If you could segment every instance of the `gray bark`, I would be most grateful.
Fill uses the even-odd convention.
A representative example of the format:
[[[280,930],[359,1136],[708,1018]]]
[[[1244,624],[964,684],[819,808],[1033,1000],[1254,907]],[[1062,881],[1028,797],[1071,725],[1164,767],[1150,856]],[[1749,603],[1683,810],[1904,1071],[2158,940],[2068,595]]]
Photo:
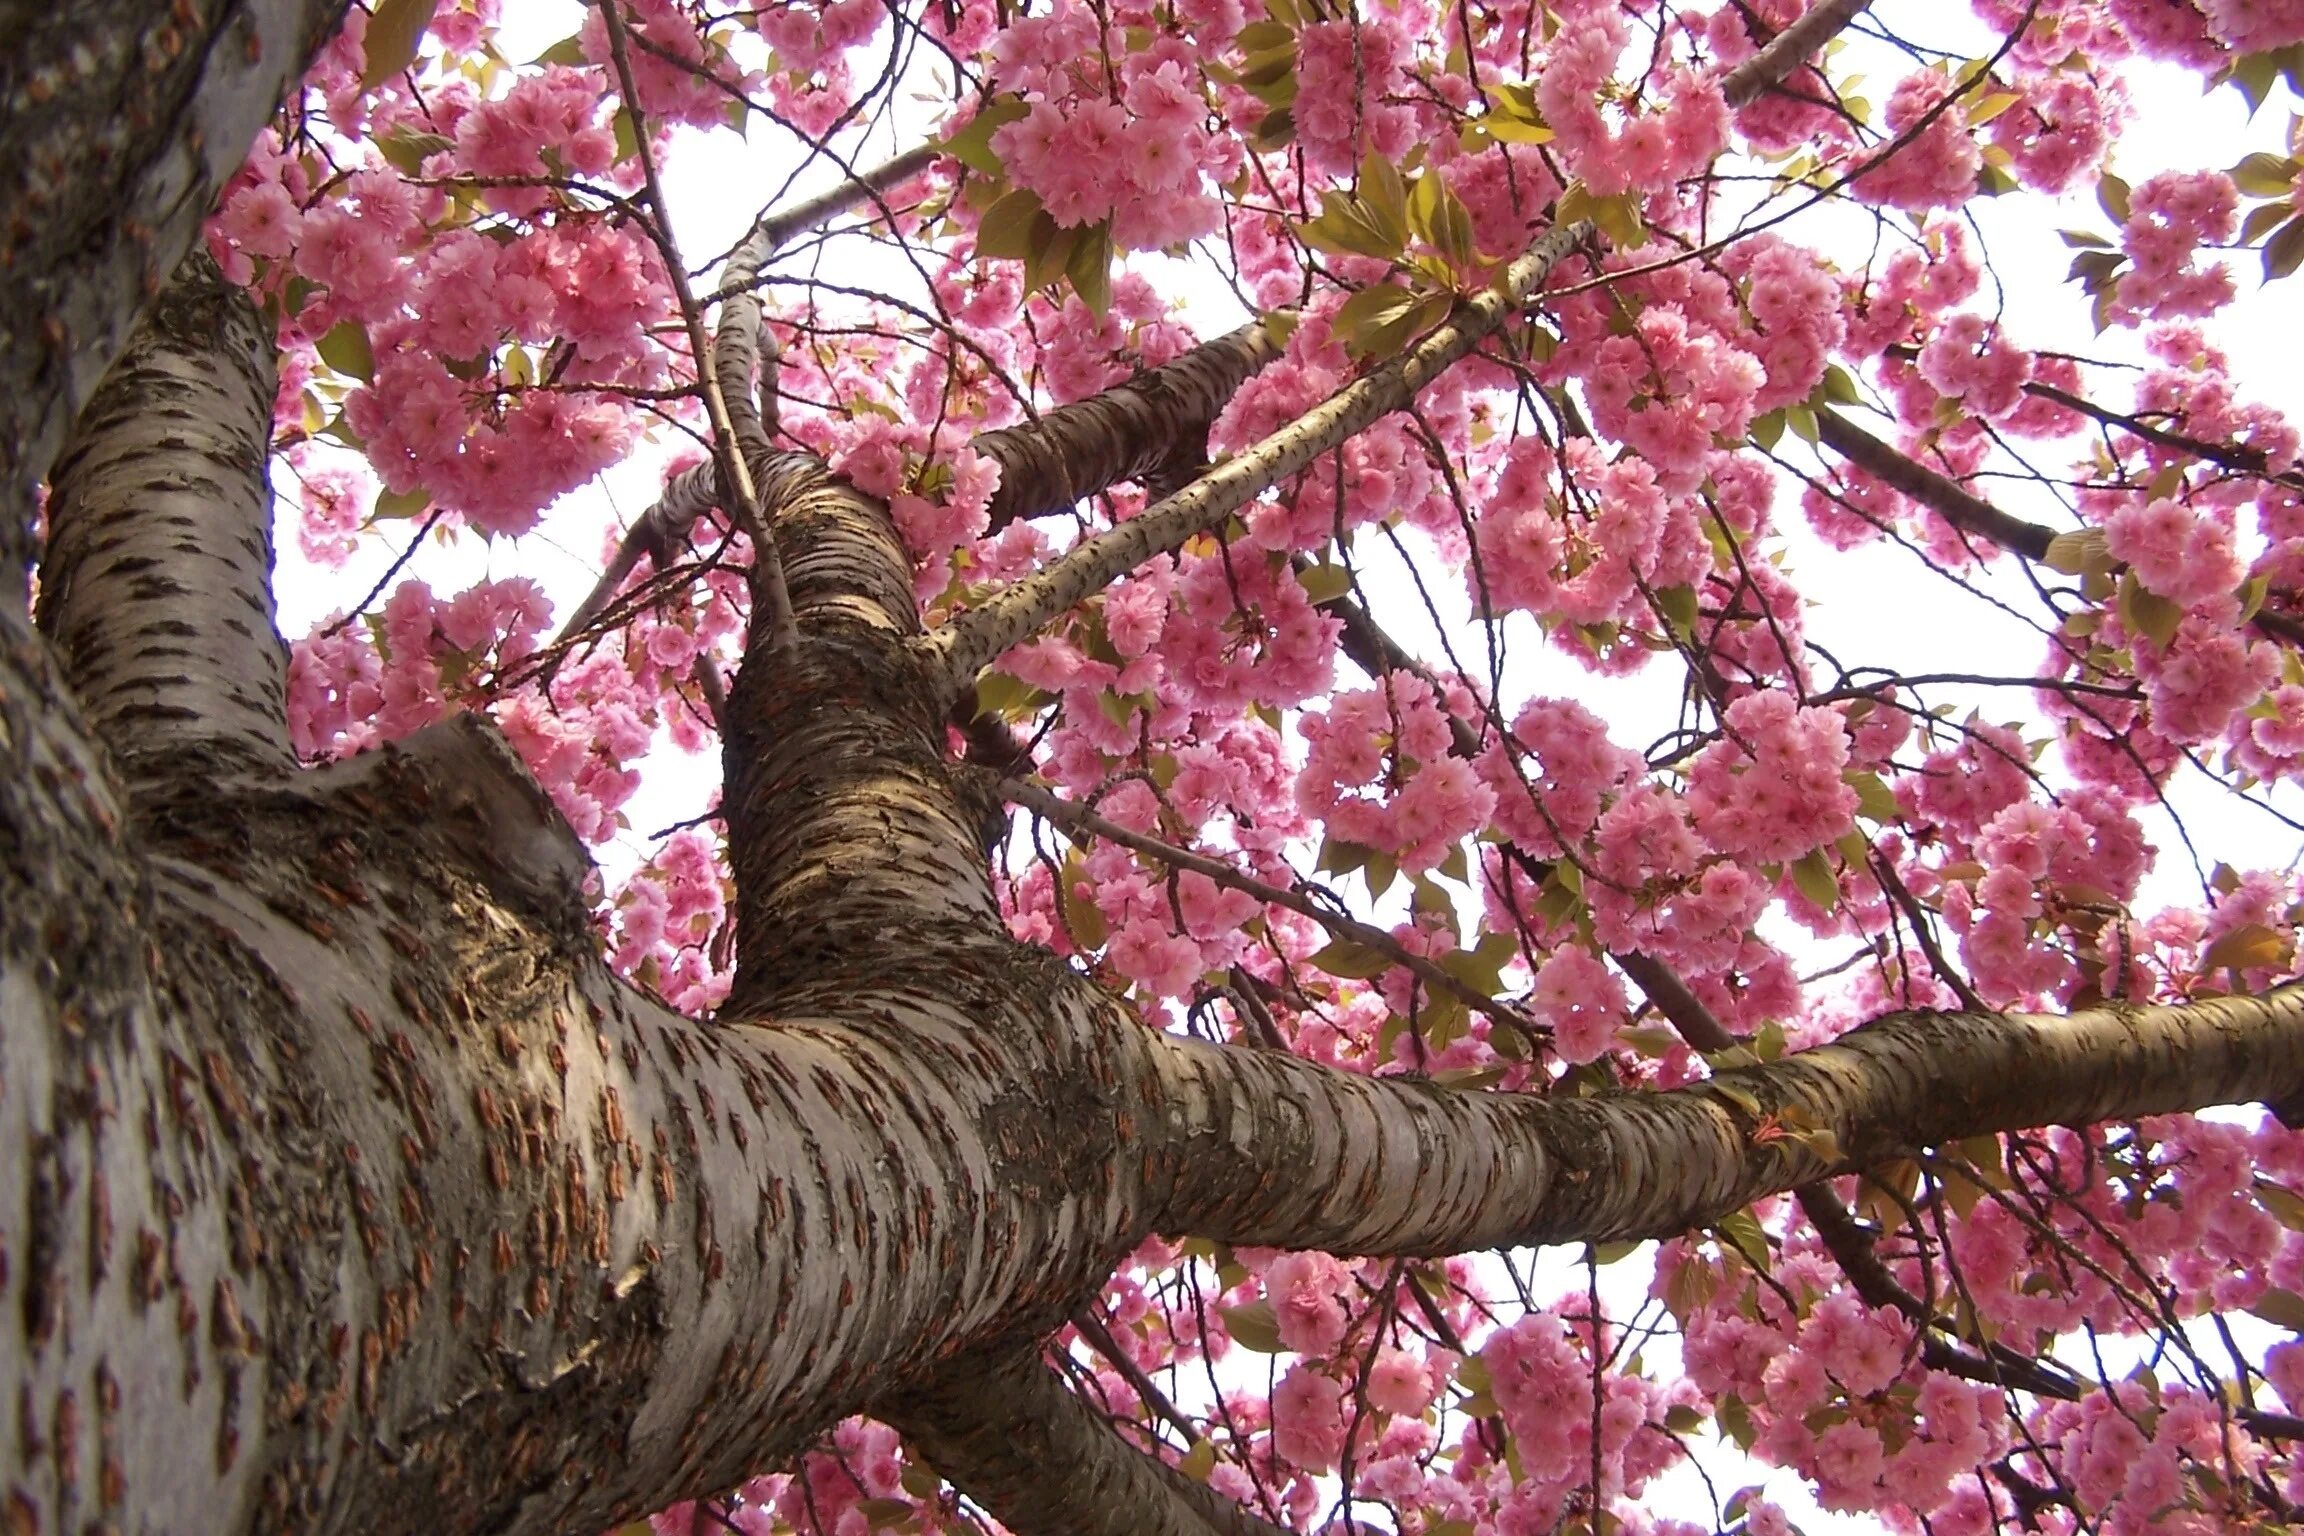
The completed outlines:
[[[0,600],[16,601],[32,555],[30,513],[36,486],[143,308],[194,242],[220,188],[240,166],[255,135],[341,17],[347,0],[80,0],[68,5],[15,5],[0,15],[0,317]]]
[[[284,722],[286,654],[273,624],[269,459],[276,348],[269,328],[243,293],[227,284],[204,250],[194,252],[88,405],[75,444],[53,471],[52,537],[41,566],[40,626],[59,647],[69,680],[121,773],[140,785],[193,784],[223,771],[279,776],[295,766]]]

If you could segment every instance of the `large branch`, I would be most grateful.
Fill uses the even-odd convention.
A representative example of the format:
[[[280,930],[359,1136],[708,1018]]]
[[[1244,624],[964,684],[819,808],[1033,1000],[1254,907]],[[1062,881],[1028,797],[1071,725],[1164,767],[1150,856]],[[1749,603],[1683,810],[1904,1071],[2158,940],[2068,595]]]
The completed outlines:
[[[1002,480],[988,510],[991,528],[1065,508],[1120,481],[1144,479],[1162,470],[1204,464],[1206,430],[1244,381],[1279,355],[1267,326],[1259,320],[1202,344],[1163,365],[1082,401],[1051,411],[1034,423],[980,434],[969,446],[1000,464]]]
[[[2147,1008],[2111,1005],[2065,1015],[1898,1013],[1817,1048],[1678,1090],[1581,1099],[1453,1092],[1419,1081],[1352,1076],[1272,1052],[1220,1051],[1183,1039],[1164,1040],[1169,1093],[1162,1132],[1173,1173],[1160,1229],[1228,1241],[1362,1254],[1436,1254],[1503,1245],[1666,1237],[1716,1220],[1758,1198],[1969,1136],[2060,1124],[2084,1125],[2229,1104],[2293,1101],[2304,1088],[2304,985],[2261,994]]]
[[[1870,0],[1823,0],[1772,38],[1766,45],[1722,79],[1722,90],[1730,108],[1748,105],[1796,70],[1814,53],[1854,21],[1869,6]]]
[[[266,470],[275,380],[273,338],[256,309],[201,250],[188,257],[92,400],[54,474],[39,620],[57,646],[91,724],[129,781],[156,786],[204,781],[229,773],[283,774],[295,766],[285,724],[286,655],[274,625],[270,499]]]
[[[1817,409],[1815,413],[1820,441],[1887,485],[1937,512],[1960,531],[1981,537],[2036,562],[2044,559],[2055,530],[2007,513],[1980,498],[1955,481],[1904,454],[1830,409]]]
[[[1496,284],[1459,303],[1450,319],[1395,359],[1341,388],[1319,405],[1135,518],[1104,531],[926,637],[922,648],[938,671],[946,697],[959,697],[983,667],[1065,611],[1154,556],[1173,551],[1328,451],[1415,399],[1418,393],[1527,304],[1557,262],[1591,234],[1592,225],[1583,222],[1550,231],[1508,266]]]
[[[947,1368],[929,1390],[904,1393],[898,1407],[883,1412],[932,1466],[1018,1536],[1285,1536],[1284,1530],[1122,1439],[1110,1422],[1071,1392],[1032,1349],[991,1361],[964,1361]]]
[[[148,301],[191,247],[219,189],[242,163],[256,134],[345,10],[345,0],[213,0],[167,6],[147,0],[89,0],[68,5],[12,6],[0,50],[0,313],[0,601],[16,603],[29,558],[33,492]]]

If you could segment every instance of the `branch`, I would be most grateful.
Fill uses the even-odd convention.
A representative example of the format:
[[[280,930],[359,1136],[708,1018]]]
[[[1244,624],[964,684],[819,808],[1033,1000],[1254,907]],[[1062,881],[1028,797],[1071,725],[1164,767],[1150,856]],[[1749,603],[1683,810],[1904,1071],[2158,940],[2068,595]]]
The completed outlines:
[[[91,401],[55,470],[49,547],[42,569],[39,624],[63,652],[67,676],[125,777],[142,787],[210,780],[224,773],[286,774],[296,767],[285,723],[286,653],[274,624],[270,497],[266,472],[274,386],[274,338],[245,294],[228,283],[203,249],[184,262]]]
[[[2262,477],[2304,490],[2304,472],[2293,470],[2272,473],[2269,456],[2264,450],[2242,442],[2212,442],[2165,428],[2138,416],[2109,408],[2046,381],[2034,379],[2022,386],[2027,394],[2053,402],[2106,426],[2118,428],[2147,443],[2177,451],[2241,473]],[[1908,344],[1889,347],[1888,354],[1908,363],[1917,360],[1920,348]]]
[[[1085,400],[1051,411],[1034,423],[980,434],[969,446],[1000,464],[1001,482],[988,510],[990,530],[1067,507],[1118,482],[1142,479],[1185,458],[1194,465],[1204,464],[1206,430],[1243,383],[1279,355],[1266,325],[1260,319],[1200,345],[1169,362]]]
[[[1975,496],[1962,485],[1907,456],[1828,408],[1815,410],[1820,441],[1884,483],[1937,512],[1957,529],[1988,540],[2036,562],[2044,559],[2055,531],[2009,514]]]
[[[730,408],[732,428],[754,440],[748,455],[769,451],[758,383],[764,334],[759,301],[752,290],[760,269],[785,245],[910,179],[935,162],[933,146],[918,146],[826,192],[773,215],[764,214],[729,257],[722,283],[710,297],[723,303],[713,347],[714,372]],[[723,502],[718,464],[709,461],[673,476],[657,500],[628,530],[598,581],[563,625],[553,644],[562,643],[597,619],[644,556],[660,572],[699,518]]]
[[[1111,1423],[1066,1387],[1031,1349],[997,1361],[967,1360],[950,1365],[933,1385],[877,1410],[941,1474],[1018,1536],[1284,1536],[1289,1534],[1121,1438]]]
[[[1145,1406],[1189,1441],[1200,1438],[1199,1429],[1148,1375],[1087,1306],[1073,1313],[1071,1321],[1084,1342],[1126,1380]]]
[[[1934,1331],[1946,1324],[1893,1278],[1874,1250],[1872,1235],[1858,1223],[1825,1183],[1800,1186],[1794,1193],[1800,1208],[1860,1297],[1870,1306],[1897,1311],[1922,1332],[1922,1360],[1928,1367],[1963,1379],[2065,1401],[2078,1400],[2081,1384],[2058,1369],[1997,1343],[1986,1340],[1984,1356],[1962,1349]]]
[[[1157,1229],[1226,1241],[1373,1255],[1449,1253],[1498,1246],[1667,1237],[1716,1220],[1758,1198],[1968,1136],[2052,1125],[2083,1125],[2256,1101],[2292,1101],[2304,1087],[2304,986],[2153,1008],[2112,1005],[2061,1015],[1898,1012],[1824,1046],[1677,1090],[1576,1099],[1456,1092],[1420,1082],[1354,1076],[1274,1053],[1216,1050],[1180,1037],[1160,1037],[1169,1092],[1161,1122],[1173,1171]]]
[[[2044,561],[2055,530],[2008,514],[1979,498],[1958,483],[1907,456],[1825,407],[1815,411],[1820,440],[1888,485],[1935,511],[1957,530],[1987,539],[2036,563]],[[2304,621],[2290,614],[2266,609],[2252,616],[2249,624],[2270,639],[2304,650]]]
[[[1409,951],[1389,933],[1359,921],[1296,890],[1278,887],[1244,874],[1223,861],[1182,848],[1122,826],[1077,803],[1061,799],[1043,788],[1005,777],[995,785],[1001,797],[1032,810],[1075,834],[1083,832],[1120,844],[1175,868],[1198,872],[1220,886],[1244,892],[1259,901],[1300,913],[1336,936],[1364,946],[1409,971],[1434,990],[1453,996],[1470,1008],[1516,1031],[1533,1043],[1543,1038],[1540,1029],[1525,1015],[1454,976],[1425,957]]]
[[[626,25],[618,7],[624,0],[603,0],[600,9],[625,111],[633,127],[654,239],[675,294],[697,370],[697,381],[712,428],[712,450],[722,496],[734,521],[753,545],[752,593],[765,621],[760,627],[769,653],[787,652],[797,644],[797,626],[775,538],[765,519],[753,479],[751,459],[768,451],[749,384],[756,353],[741,359],[740,387],[735,390],[747,427],[741,434],[715,351],[705,336],[701,311],[677,245],[631,67]]]
[[[1747,105],[1799,68],[1814,53],[1854,21],[1869,6],[1870,0],[1824,0],[1786,27],[1756,53],[1721,79],[1723,93],[1731,109]]]
[[[1318,457],[1414,399],[1419,391],[1525,306],[1554,266],[1592,232],[1588,222],[1551,230],[1509,266],[1497,284],[1459,303],[1451,319],[1393,361],[1364,375],[1249,449],[1216,467],[1137,517],[1086,540],[1055,561],[925,637],[922,644],[930,665],[940,671],[943,696],[956,699],[980,669],[1049,621],[1155,555],[1173,551]]]
[[[1726,1050],[1739,1042],[1671,967],[1639,951],[1610,951],[1615,963],[1694,1049],[1702,1053]],[[1430,687],[1435,700],[1444,700],[1447,694],[1437,673],[1405,650],[1348,592],[1315,606],[1342,621],[1340,644],[1346,656],[1372,678],[1390,670],[1418,677]],[[1443,706],[1450,731],[1452,754],[1468,760],[1479,754],[1479,737],[1473,726]],[[1308,564],[1299,556],[1295,564],[1300,572]]]
[[[0,602],[17,603],[30,557],[34,491],[155,292],[197,242],[200,226],[262,127],[342,16],[346,0],[249,0],[241,4],[188,6],[131,4],[10,7],[5,48],[8,88],[0,97],[0,359]]]

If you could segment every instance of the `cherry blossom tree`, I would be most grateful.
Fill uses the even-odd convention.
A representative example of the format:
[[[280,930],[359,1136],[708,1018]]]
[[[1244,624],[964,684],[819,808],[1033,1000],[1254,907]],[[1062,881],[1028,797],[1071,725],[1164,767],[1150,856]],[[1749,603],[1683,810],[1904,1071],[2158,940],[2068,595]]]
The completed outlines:
[[[2304,442],[2218,340],[2240,286],[2304,264],[2298,147],[2122,180],[2139,70],[2264,103],[2304,81],[2304,5],[2233,0],[1975,0],[1982,51],[1944,53],[1941,8],[1848,0],[1382,0],[597,2],[538,56],[513,56],[498,0],[98,0],[0,19],[0,1364],[0,1502],[9,1532],[606,1530],[1151,1532],[1786,1533],[1815,1506],[1899,1533],[2284,1531],[2304,1521],[2304,1021],[2292,791],[2304,767]],[[1997,675],[1839,654],[1809,621],[1883,547],[1954,629],[1983,614],[2026,637]],[[2099,335],[2084,356],[1996,298],[1983,207],[2072,193],[2070,302]],[[733,249],[683,250],[665,167],[741,131],[826,192],[728,188],[760,213]],[[390,548],[385,578],[289,641],[276,627],[275,523],[304,581]],[[631,856],[642,781],[717,754],[716,793]],[[1677,694],[1669,732],[1644,741],[1568,674]],[[603,537],[589,485],[637,461],[657,499]],[[553,541],[598,552],[597,586],[555,596],[523,563]],[[2286,833],[2196,849],[2184,817],[2205,799]],[[1247,323],[1203,336],[1178,295],[1229,289]]]

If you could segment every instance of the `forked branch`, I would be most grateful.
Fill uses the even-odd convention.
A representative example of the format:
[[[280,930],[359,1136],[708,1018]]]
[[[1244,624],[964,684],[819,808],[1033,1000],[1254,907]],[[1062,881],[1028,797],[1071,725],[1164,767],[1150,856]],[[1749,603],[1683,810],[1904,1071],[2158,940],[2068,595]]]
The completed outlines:
[[[1551,230],[1508,267],[1498,283],[1459,303],[1451,319],[1394,360],[1362,376],[1247,450],[1212,469],[1141,515],[1078,544],[1066,554],[926,636],[921,643],[930,664],[940,671],[944,697],[957,699],[982,667],[1068,609],[1156,555],[1172,552],[1328,451],[1414,399],[1418,393],[1528,303],[1557,263],[1591,234],[1590,223]]]

